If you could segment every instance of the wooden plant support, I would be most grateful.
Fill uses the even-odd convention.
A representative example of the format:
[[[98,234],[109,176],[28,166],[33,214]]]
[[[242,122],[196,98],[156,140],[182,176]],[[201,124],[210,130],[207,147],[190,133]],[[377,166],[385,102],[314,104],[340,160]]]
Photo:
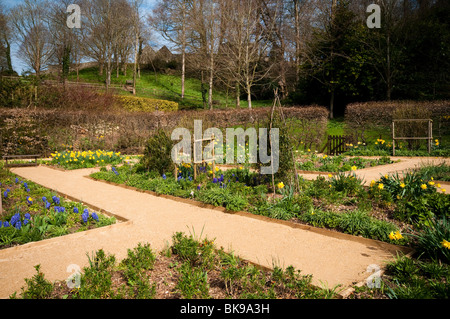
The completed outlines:
[[[196,180],[197,176],[198,163],[195,162],[196,154],[196,149],[195,144],[197,143],[201,143],[205,141],[208,141],[214,143],[215,141],[215,137],[214,135],[209,139],[204,139],[194,140],[193,154],[194,162],[193,166],[194,170],[194,180],[195,178]],[[212,154],[212,159],[208,160],[203,160],[202,163],[203,164],[207,162],[212,162],[212,174],[214,179],[215,177],[215,147],[213,143]],[[174,172],[175,180],[177,180],[178,170],[178,169],[177,165],[174,165]]]
[[[433,138],[433,121],[430,119],[401,119],[397,120],[393,120],[392,125],[392,132],[393,144],[392,142],[393,150],[393,156],[395,156],[395,141],[398,140],[425,140],[429,141],[427,143],[428,153],[431,153],[431,149]],[[428,130],[427,137],[396,137],[395,134],[395,123],[398,122],[428,122]]]

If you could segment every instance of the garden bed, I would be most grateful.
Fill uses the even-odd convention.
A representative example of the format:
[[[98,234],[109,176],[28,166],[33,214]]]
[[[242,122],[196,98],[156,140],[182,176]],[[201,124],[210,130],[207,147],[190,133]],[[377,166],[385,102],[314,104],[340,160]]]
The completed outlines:
[[[109,225],[116,223],[116,218],[105,216],[101,213],[82,203],[63,198],[56,192],[40,186],[32,182],[20,179],[16,176],[0,167],[0,185],[1,191],[3,212],[0,212],[0,249],[3,249],[28,243],[88,230]]]
[[[333,156],[311,153],[297,158],[296,163],[297,170],[304,173],[314,173],[318,172],[327,173],[348,172],[349,171],[384,165],[388,165],[398,162],[400,160],[394,161],[387,157],[382,157],[374,159],[370,159],[366,158],[340,155],[341,156]]]
[[[445,195],[436,193],[436,185],[428,185],[426,190],[411,184],[405,190],[397,176],[382,177],[369,187],[364,187],[361,181],[352,174],[339,173],[330,177],[320,177],[312,181],[300,180],[301,191],[297,193],[281,182],[277,183],[275,197],[270,187],[270,179],[252,172],[247,168],[221,170],[217,168],[216,178],[212,178],[207,171],[194,181],[187,168],[180,171],[180,175],[176,178],[170,173],[160,175],[156,173],[140,171],[139,166],[124,165],[110,170],[102,168],[100,172],[92,174],[92,178],[159,194],[194,200],[202,203],[224,208],[229,211],[245,211],[275,219],[284,220],[330,229],[341,232],[396,244],[409,245],[414,238],[407,236],[396,237],[391,234],[408,233],[426,218],[426,210],[430,208],[428,202],[418,214],[410,212],[409,204],[412,199],[406,191],[437,199],[441,206],[439,208],[431,207],[437,214],[446,216],[445,209],[450,207],[450,203]]]

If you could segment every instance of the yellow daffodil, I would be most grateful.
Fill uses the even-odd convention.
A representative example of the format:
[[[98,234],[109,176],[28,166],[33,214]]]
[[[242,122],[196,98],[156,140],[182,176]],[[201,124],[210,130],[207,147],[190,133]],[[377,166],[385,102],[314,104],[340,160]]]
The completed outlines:
[[[352,166],[351,169],[352,171],[356,171],[357,169],[357,167],[356,166]]]
[[[441,188],[441,185],[439,183],[435,186],[438,188]]]
[[[376,183],[375,179],[374,181],[373,179],[370,184],[370,187],[373,187]]]
[[[283,182],[281,182],[277,184],[277,186],[279,189],[283,189],[285,186]]]
[[[400,186],[401,188],[405,188],[406,185],[403,183],[401,183]]]
[[[435,185],[435,183],[431,181],[427,183],[431,186]]]
[[[328,174],[328,177],[331,178],[332,178],[333,175],[332,174]]]
[[[422,184],[421,187],[421,189],[426,190],[427,189],[427,185],[426,184]]]
[[[444,193],[446,192],[446,189],[441,189],[441,192]]]
[[[384,186],[381,182],[378,186],[378,189],[383,190],[384,188]]]
[[[444,239],[441,243],[444,248],[450,249],[450,242]]]
[[[399,231],[394,232],[396,233],[392,232],[389,234],[389,238],[392,240],[399,240],[403,238],[403,237],[400,233]]]

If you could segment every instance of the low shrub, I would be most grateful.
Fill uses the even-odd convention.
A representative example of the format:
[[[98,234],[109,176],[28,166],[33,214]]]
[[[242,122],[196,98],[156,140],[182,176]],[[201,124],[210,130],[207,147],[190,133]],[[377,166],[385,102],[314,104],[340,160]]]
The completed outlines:
[[[144,156],[142,157],[140,162],[146,170],[158,172],[161,176],[163,173],[174,170],[174,164],[172,160],[171,154],[173,146],[173,142],[167,135],[164,130],[160,129],[153,136],[148,139],[145,149]]]

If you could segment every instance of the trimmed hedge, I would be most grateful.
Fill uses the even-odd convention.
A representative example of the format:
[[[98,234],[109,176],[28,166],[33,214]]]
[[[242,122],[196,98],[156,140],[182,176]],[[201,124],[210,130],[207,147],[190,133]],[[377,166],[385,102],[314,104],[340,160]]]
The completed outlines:
[[[33,109],[0,108],[0,155],[11,154],[28,154],[36,152],[47,155],[56,150],[62,151],[68,144],[77,150],[108,149],[130,154],[143,153],[147,139],[159,129],[172,130],[177,127],[193,128],[194,119],[203,120],[203,129],[210,127],[225,128],[239,125],[248,126],[263,123],[270,115],[271,108],[212,110],[164,112],[160,111],[152,112],[119,112],[112,110],[67,110],[39,108]],[[292,107],[283,109],[286,119],[297,120],[294,124],[303,123],[302,137],[294,137],[312,141],[325,132],[328,112],[324,107]]]
[[[146,98],[133,96],[115,96],[116,100],[120,103],[123,108],[129,111],[147,112],[160,111],[177,111],[179,106],[178,103],[171,101],[155,99]]]
[[[444,133],[439,131],[445,129],[445,123],[448,123],[448,116],[450,116],[450,101],[391,101],[389,102],[370,102],[349,104],[346,109],[345,116],[345,121],[350,132],[357,135],[360,139],[364,140],[366,130],[377,126],[390,127],[393,119],[405,118],[403,116],[418,118],[429,117],[434,121],[433,128],[434,132],[436,132],[438,136]]]

